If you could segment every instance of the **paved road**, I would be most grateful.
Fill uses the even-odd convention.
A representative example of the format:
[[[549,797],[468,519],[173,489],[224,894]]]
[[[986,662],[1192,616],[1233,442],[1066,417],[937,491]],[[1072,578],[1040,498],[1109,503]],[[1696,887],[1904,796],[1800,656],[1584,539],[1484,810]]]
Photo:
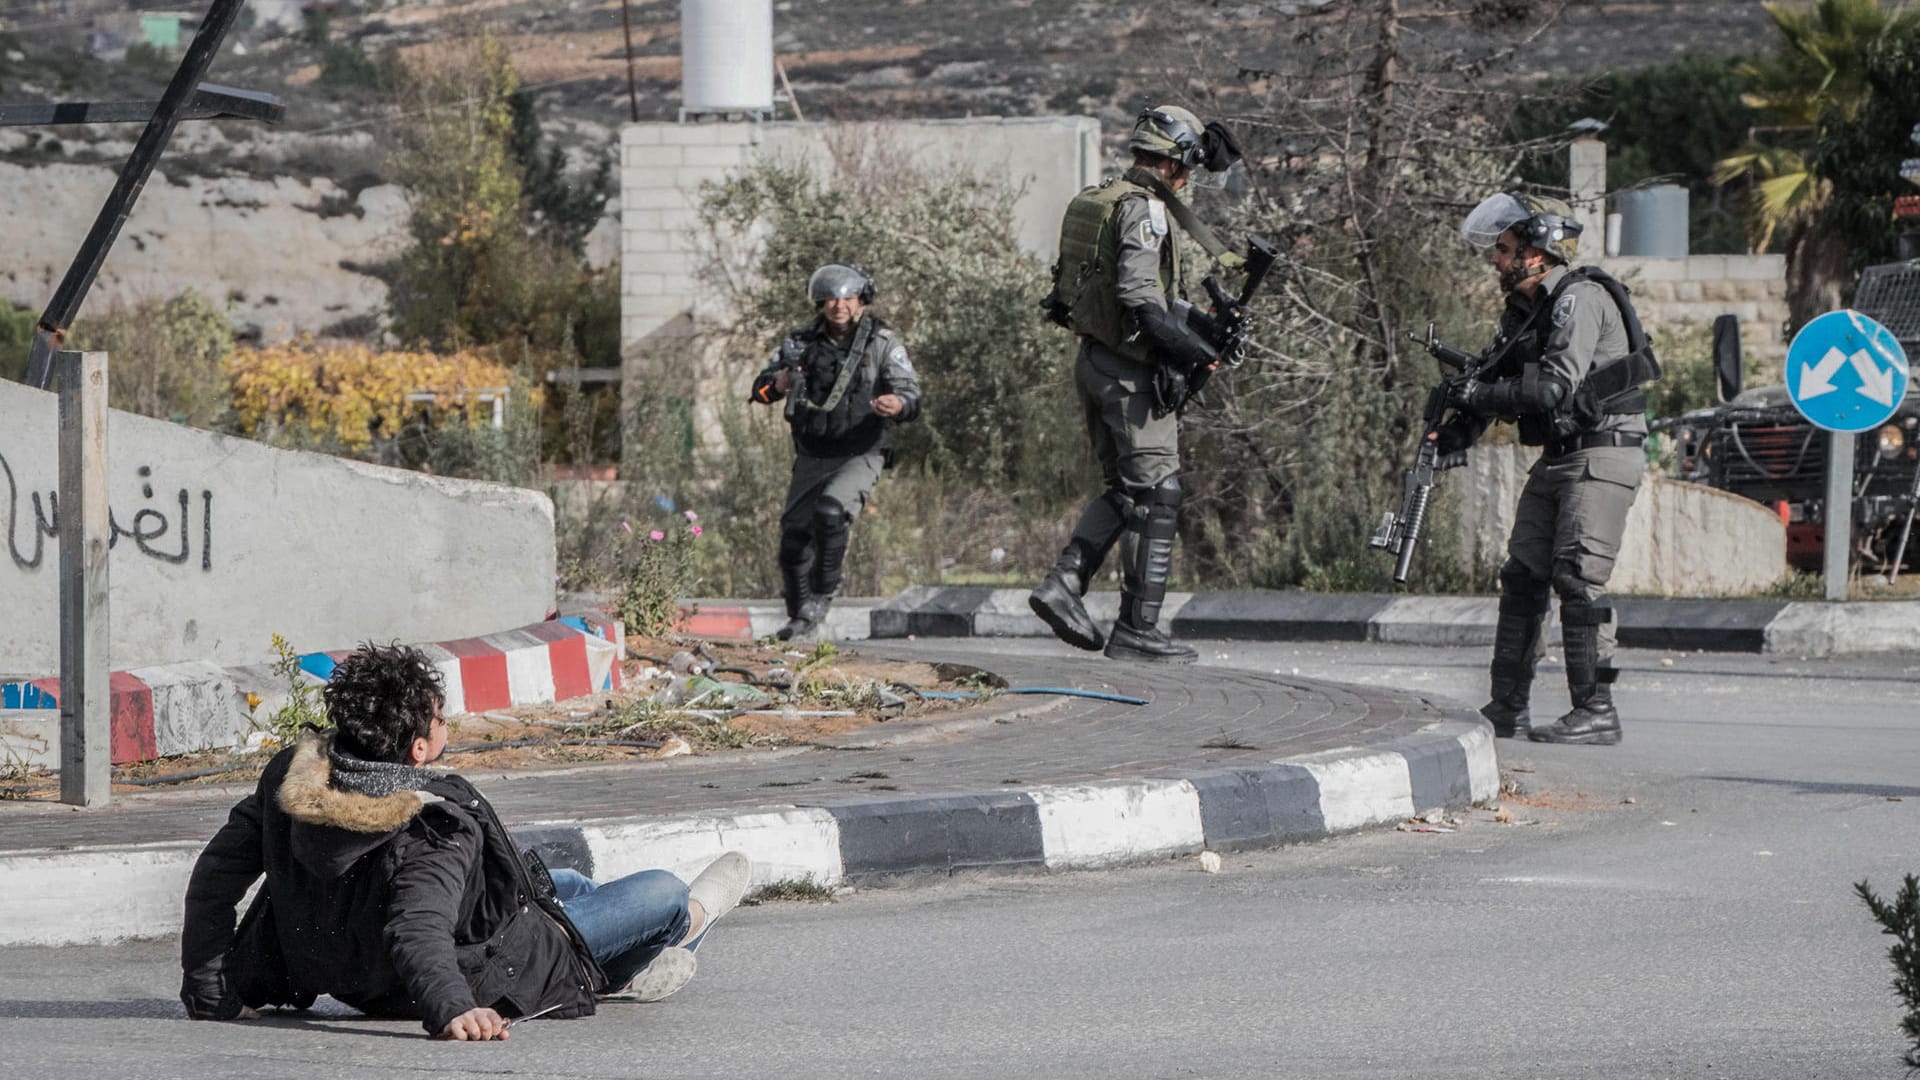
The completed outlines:
[[[1849,887],[1864,876],[1884,888],[1920,868],[1920,742],[1913,733],[1919,659],[1835,661],[1636,653],[1626,657],[1627,742],[1613,750],[1502,745],[1504,768],[1525,793],[1507,802],[1517,825],[1475,811],[1451,834],[1384,833],[1228,857],[1224,874],[1204,875],[1189,861],[1116,872],[957,880],[858,892],[825,907],[787,904],[742,910],[714,937],[695,985],[664,1005],[624,1007],[587,1022],[530,1024],[505,1046],[450,1046],[413,1038],[418,1026],[333,1017],[242,1025],[191,1025],[175,1020],[173,953],[168,943],[0,953],[0,1058],[8,1075],[212,1077],[438,1074],[560,1076],[1609,1077],[1898,1077],[1901,1046],[1885,944]],[[1484,657],[1477,651],[1213,645],[1208,663],[1349,680],[1465,699],[1478,694]]]

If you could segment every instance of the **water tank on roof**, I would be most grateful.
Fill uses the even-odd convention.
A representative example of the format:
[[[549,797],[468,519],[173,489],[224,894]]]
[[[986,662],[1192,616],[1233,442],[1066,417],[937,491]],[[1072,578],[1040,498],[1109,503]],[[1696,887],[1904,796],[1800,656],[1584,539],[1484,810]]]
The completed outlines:
[[[1689,196],[1686,187],[1668,184],[1625,191],[1615,196],[1616,207],[1623,217],[1619,253],[1623,256],[1659,257],[1683,257],[1689,255]]]
[[[772,23],[772,0],[682,0],[681,11],[683,78],[681,118],[707,114],[744,113],[770,115],[774,106]]]

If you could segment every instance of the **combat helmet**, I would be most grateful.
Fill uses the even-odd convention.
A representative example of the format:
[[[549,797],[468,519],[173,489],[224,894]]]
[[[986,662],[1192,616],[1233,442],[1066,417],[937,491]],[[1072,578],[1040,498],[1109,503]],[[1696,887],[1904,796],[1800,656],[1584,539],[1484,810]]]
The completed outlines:
[[[826,264],[815,270],[808,280],[807,289],[809,298],[816,306],[834,298],[858,298],[863,305],[872,303],[875,293],[874,279],[859,267],[841,264]]]
[[[1190,168],[1199,168],[1206,163],[1207,157],[1202,138],[1204,129],[1197,116],[1184,108],[1171,105],[1147,108],[1138,115],[1127,144],[1132,150],[1174,160]]]
[[[1522,241],[1564,264],[1572,264],[1578,252],[1578,238],[1584,227],[1574,219],[1572,208],[1561,200],[1520,192],[1504,192],[1486,198],[1467,216],[1461,228],[1462,239],[1480,251],[1491,247],[1506,230],[1513,229]]]

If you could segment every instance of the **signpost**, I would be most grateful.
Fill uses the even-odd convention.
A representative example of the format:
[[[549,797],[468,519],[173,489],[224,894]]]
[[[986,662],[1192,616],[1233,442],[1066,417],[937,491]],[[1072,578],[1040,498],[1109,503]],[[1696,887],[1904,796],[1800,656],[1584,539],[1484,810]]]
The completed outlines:
[[[59,348],[152,170],[180,120],[247,119],[278,123],[285,110],[274,96],[200,82],[240,11],[243,0],[214,0],[161,97],[155,101],[0,104],[0,127],[54,124],[143,122],[146,126],[35,331],[26,382],[43,390],[60,373],[60,518],[61,788],[63,801],[84,806],[103,806],[109,798],[110,744],[108,722],[110,671],[106,563],[111,531],[105,492],[107,386],[106,355],[61,352]]]
[[[1878,427],[1890,419],[1905,396],[1909,380],[1908,360],[1898,340],[1878,322],[1856,311],[1842,310],[1819,316],[1800,330],[1790,344],[1786,364],[1787,389],[1794,405],[1809,422],[1830,433],[1827,460],[1827,480],[1824,504],[1826,597],[1831,600],[1846,600],[1852,535],[1855,435]]]

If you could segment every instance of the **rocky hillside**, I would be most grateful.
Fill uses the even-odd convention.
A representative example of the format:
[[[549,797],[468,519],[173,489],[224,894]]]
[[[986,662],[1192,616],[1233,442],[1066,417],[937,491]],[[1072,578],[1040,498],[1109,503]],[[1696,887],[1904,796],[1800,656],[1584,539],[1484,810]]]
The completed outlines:
[[[184,125],[162,168],[164,180],[133,220],[100,285],[107,300],[189,285],[223,298],[268,336],[363,323],[380,308],[383,288],[351,267],[378,257],[404,202],[383,180],[385,134],[399,121],[375,85],[382,56],[407,57],[483,25],[503,38],[524,81],[535,90],[545,128],[582,159],[603,153],[630,112],[620,0],[389,0],[377,4],[338,0],[325,26],[299,31],[261,15],[232,37],[209,81],[278,93],[288,105],[286,124],[274,131],[233,123]],[[1067,0],[775,0],[775,42],[797,109],[809,119],[1087,113],[1117,132],[1144,100],[1181,97],[1194,67],[1259,66],[1344,0],[1187,0],[1183,4]],[[0,294],[33,306],[43,302],[139,131],[121,128],[0,129],[0,229],[13,240]],[[1757,0],[1578,0],[1557,26],[1503,74],[1522,80],[1654,63],[1688,52],[1728,53],[1765,47],[1773,31]],[[169,69],[135,55],[115,61],[88,55],[88,35],[114,0],[14,0],[0,16],[0,100],[124,99],[156,96]],[[637,108],[642,119],[669,120],[679,111],[679,0],[630,0]],[[1442,47],[1497,21],[1532,18],[1549,0],[1403,0],[1412,48]],[[200,8],[206,0],[172,1],[171,10]]]

